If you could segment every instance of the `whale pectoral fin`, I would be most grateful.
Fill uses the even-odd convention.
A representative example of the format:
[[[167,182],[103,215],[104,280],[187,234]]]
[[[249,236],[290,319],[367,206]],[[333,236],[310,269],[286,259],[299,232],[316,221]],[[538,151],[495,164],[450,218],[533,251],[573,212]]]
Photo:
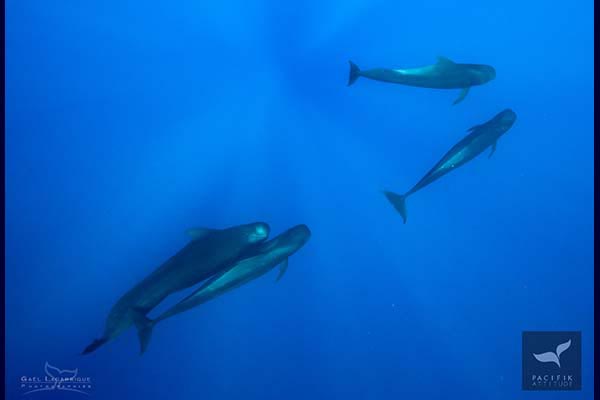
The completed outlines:
[[[286,271],[288,267],[288,258],[286,258],[280,265],[279,273],[276,279],[276,282],[280,280],[282,278]]]
[[[459,103],[464,100],[464,99],[467,95],[469,91],[470,87],[466,87],[461,90],[461,91],[458,98],[453,102],[453,105],[455,105]]]
[[[194,240],[202,238],[210,234],[211,233],[216,231],[215,229],[205,228],[191,228],[186,231],[186,234]]]
[[[491,158],[494,153],[495,153],[496,149],[497,142],[494,142],[491,146],[491,151],[488,157],[488,159]]]

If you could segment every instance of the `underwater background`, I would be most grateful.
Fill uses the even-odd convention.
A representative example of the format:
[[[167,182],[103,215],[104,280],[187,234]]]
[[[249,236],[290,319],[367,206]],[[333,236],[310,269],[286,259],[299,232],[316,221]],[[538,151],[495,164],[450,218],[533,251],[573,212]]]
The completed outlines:
[[[416,2],[315,0],[291,3],[268,1],[176,2],[6,1],[6,396],[22,399],[21,376],[44,375],[45,363],[92,378],[90,397],[98,399],[340,399],[525,399],[590,399],[593,393],[593,1],[435,1]],[[108,311],[121,295],[188,242],[185,230],[192,227],[222,228],[256,221],[269,222],[272,237],[298,223],[308,224],[313,238],[290,259],[287,274],[275,285],[276,271],[158,326],[147,352],[141,357],[134,328],[89,356],[79,355],[85,346],[101,335]],[[580,392],[521,392],[521,335],[523,330],[573,330],[582,332],[583,386]],[[409,68],[435,63],[437,55],[459,62],[491,64],[498,71],[495,81],[472,89],[462,104],[451,106],[459,91],[416,88],[361,79],[347,88],[349,59],[361,66]],[[406,226],[380,190],[407,191],[472,126],[488,120],[507,107],[519,117],[489,160],[486,153],[410,198]],[[83,398],[79,393],[48,391],[28,394],[24,398]]]

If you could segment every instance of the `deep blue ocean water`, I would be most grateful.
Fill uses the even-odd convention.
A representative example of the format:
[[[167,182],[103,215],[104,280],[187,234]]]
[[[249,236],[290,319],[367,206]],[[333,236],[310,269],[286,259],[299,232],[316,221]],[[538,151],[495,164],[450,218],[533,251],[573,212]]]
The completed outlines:
[[[173,2],[8,0],[6,6],[6,393],[8,398],[79,399],[81,394],[56,390],[23,395],[21,376],[44,376],[45,363],[92,378],[91,399],[591,399],[593,379],[593,1],[564,2],[535,0],[419,2],[313,0],[288,4],[274,1]],[[285,277],[275,285],[275,272],[156,327],[148,352],[140,357],[134,328],[89,356],[79,355],[83,348],[102,333],[107,313],[118,297],[187,243],[186,229],[197,226],[220,228],[255,221],[269,222],[273,236],[299,222],[309,225],[313,238],[291,259]],[[521,335],[523,330],[574,330],[582,332],[583,388],[581,392],[521,392]],[[434,63],[438,55],[460,62],[491,64],[498,78],[472,90],[462,104],[451,106],[459,92],[416,88],[361,79],[348,88],[348,59],[363,67],[414,67]],[[482,123],[509,106],[519,120],[499,142],[493,158],[483,155],[409,198],[406,226],[380,190],[407,191],[474,124]]]

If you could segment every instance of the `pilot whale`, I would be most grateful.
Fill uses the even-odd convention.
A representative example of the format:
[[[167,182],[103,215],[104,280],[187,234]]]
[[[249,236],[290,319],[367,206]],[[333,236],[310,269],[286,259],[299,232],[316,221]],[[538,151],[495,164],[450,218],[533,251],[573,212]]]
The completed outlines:
[[[439,57],[436,64],[416,68],[406,69],[391,69],[379,68],[367,70],[362,70],[350,60],[350,70],[348,86],[352,85],[359,77],[364,77],[375,80],[386,82],[418,87],[440,89],[462,89],[460,94],[453,104],[457,104],[463,100],[467,95],[471,87],[484,84],[494,79],[496,75],[495,69],[491,66],[479,64],[464,64],[456,63],[445,57]]]
[[[137,313],[147,313],[156,306],[169,295],[175,292],[192,286],[220,272],[247,251],[267,238],[270,230],[269,226],[262,222],[257,222],[228,228],[223,230],[199,228],[188,230],[191,241],[177,253],[120,298],[112,308],[107,318],[103,336],[95,340],[83,350],[83,354],[88,354],[109,341],[115,338],[133,324],[133,309]]]
[[[306,225],[301,224],[293,227],[269,241],[261,244],[254,249],[248,257],[238,260],[229,268],[222,273],[215,276],[207,281],[191,294],[153,320],[145,317],[143,312],[134,314],[134,321],[138,330],[138,334],[140,341],[140,352],[144,354],[151,336],[152,328],[159,322],[195,307],[257,278],[272,270],[275,266],[280,265],[280,271],[275,281],[279,281],[287,269],[289,257],[297,251],[309,240],[311,233]]]
[[[388,191],[382,192],[403,218],[404,223],[406,223],[407,216],[405,203],[406,198],[450,172],[463,165],[476,157],[483,152],[486,148],[490,147],[491,151],[488,158],[492,156],[496,149],[496,145],[499,138],[510,129],[516,120],[516,114],[511,109],[505,109],[490,120],[482,124],[474,126],[468,130],[470,133],[450,149],[418,183],[407,192],[401,195]]]

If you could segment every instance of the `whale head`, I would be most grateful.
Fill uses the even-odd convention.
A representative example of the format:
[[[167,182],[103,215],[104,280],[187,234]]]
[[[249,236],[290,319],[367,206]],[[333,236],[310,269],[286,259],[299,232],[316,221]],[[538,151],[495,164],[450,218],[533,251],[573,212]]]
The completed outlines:
[[[494,122],[500,131],[505,132],[509,130],[515,122],[517,118],[516,114],[513,110],[509,109],[505,109],[498,114],[494,118]]]
[[[280,234],[265,245],[265,249],[274,249],[276,248],[286,253],[291,254],[301,248],[310,238],[311,232],[307,226],[302,224],[293,227]]]
[[[477,65],[473,66],[472,70],[476,84],[483,84],[488,82],[496,78],[496,72],[493,66],[486,65]]]
[[[286,237],[288,241],[293,243],[299,247],[303,246],[309,239],[311,235],[311,232],[307,226],[303,224],[301,224],[293,227],[288,230],[281,235],[282,237]]]

